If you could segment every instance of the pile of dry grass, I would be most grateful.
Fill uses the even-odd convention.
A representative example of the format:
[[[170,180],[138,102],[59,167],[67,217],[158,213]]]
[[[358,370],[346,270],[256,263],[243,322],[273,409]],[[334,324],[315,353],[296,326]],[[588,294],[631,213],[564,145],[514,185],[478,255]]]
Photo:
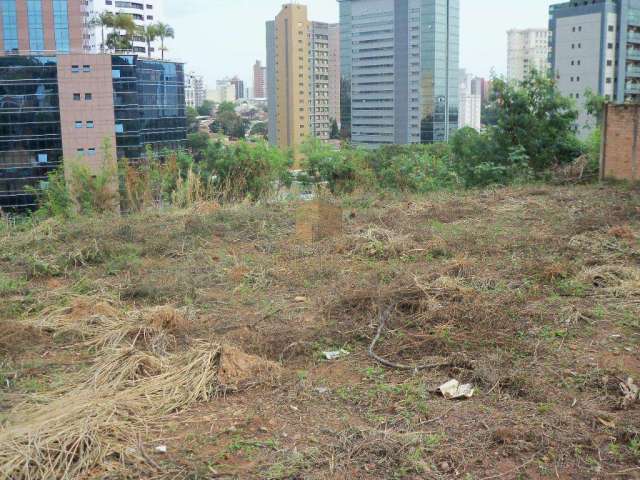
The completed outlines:
[[[578,275],[578,280],[584,283],[592,286],[596,293],[612,297],[621,298],[635,297],[640,296],[640,269],[633,266],[611,265],[605,265],[586,269]]]
[[[184,410],[196,403],[209,401],[221,393],[233,391],[266,381],[280,373],[278,365],[219,344],[196,341],[181,343],[178,337],[185,337],[190,324],[186,315],[170,307],[132,312],[119,311],[114,305],[101,303],[87,304],[84,299],[80,299],[71,307],[50,312],[39,324],[56,335],[69,334],[83,339],[82,345],[94,350],[96,358],[89,378],[47,405],[17,406],[11,413],[11,422],[0,434],[0,478],[22,480],[38,478],[74,478],[108,462],[126,465],[149,462],[138,438],[141,431],[152,429],[165,415]]]
[[[371,258],[384,259],[398,258],[407,255],[414,254],[422,250],[417,248],[416,244],[409,235],[404,235],[379,227],[370,226],[351,236],[349,240],[351,244],[349,250],[354,254]]]

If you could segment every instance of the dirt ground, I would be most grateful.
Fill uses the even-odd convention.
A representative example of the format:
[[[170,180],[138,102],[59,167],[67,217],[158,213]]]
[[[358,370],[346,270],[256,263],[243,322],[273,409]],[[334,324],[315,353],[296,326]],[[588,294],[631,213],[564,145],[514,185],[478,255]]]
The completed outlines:
[[[58,404],[73,404],[81,386],[92,385],[94,407],[80,408],[79,421],[114,399],[97,385],[106,371],[106,388],[126,394],[145,381],[173,368],[196,372],[183,386],[180,379],[153,390],[152,406],[130,410],[119,429],[99,423],[68,458],[71,471],[53,470],[50,478],[183,479],[640,479],[640,399],[622,388],[640,382],[640,191],[621,186],[529,187],[408,197],[359,195],[343,199],[344,231],[339,236],[308,245],[295,240],[295,204],[205,206],[181,211],[145,213],[127,217],[86,219],[71,223],[51,219],[32,227],[0,227],[0,459],[19,459],[15,467],[0,466],[0,479],[38,478],[32,457],[44,450],[45,427]],[[190,351],[206,352],[213,343],[222,351],[207,367],[216,371],[216,390],[196,381],[199,365]],[[475,393],[469,400],[446,400],[435,389],[450,378],[474,385]],[[390,368],[373,359],[367,352],[381,321],[386,322],[374,352],[384,360],[410,368]],[[126,349],[127,359],[112,369],[105,367],[113,348]],[[75,441],[72,434],[56,438],[49,450],[71,449]],[[28,438],[24,452],[5,454],[18,439]],[[325,360],[323,351],[348,351],[336,360]],[[180,399],[164,408],[162,395]]]

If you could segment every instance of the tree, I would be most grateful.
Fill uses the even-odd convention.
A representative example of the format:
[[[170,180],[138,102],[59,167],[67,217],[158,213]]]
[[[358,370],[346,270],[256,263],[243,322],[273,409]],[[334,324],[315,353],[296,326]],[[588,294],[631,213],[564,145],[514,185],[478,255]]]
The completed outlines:
[[[193,107],[187,106],[186,109],[187,128],[190,133],[196,132],[198,129],[198,122],[197,118],[198,114],[197,110]]]
[[[157,29],[155,25],[150,25],[146,26],[138,26],[138,34],[143,37],[146,43],[147,47],[147,54],[150,59],[151,57],[151,43],[157,38],[158,34]]]
[[[202,104],[202,105],[197,108],[197,113],[201,116],[211,116],[213,110],[214,104],[212,101],[208,100],[204,100]]]
[[[224,111],[225,112],[219,113],[216,119],[223,133],[230,138],[240,139],[245,137],[247,128],[247,122],[234,112]]]
[[[157,35],[160,39],[161,43],[161,57],[164,61],[164,56],[165,48],[164,44],[166,38],[175,38],[175,34],[174,29],[169,25],[161,22],[157,22],[154,26]]]
[[[128,14],[116,14],[114,18],[112,27],[113,31],[107,36],[107,46],[114,51],[131,51],[133,47],[132,43],[134,35],[138,32],[138,28],[132,16]]]
[[[235,113],[235,104],[232,102],[226,101],[219,104],[217,111],[218,116],[219,115],[225,112],[230,112]]]
[[[92,27],[100,27],[101,31],[101,52],[104,53],[106,44],[105,31],[106,28],[114,28],[115,24],[115,15],[111,12],[105,11],[91,18],[89,25]]]
[[[587,112],[595,117],[599,126],[602,123],[604,110],[607,100],[605,96],[597,94],[590,88],[585,91],[585,99],[586,97],[585,105]]]
[[[196,159],[197,161],[201,160],[203,156],[203,152],[207,149],[209,142],[209,135],[204,132],[196,132],[188,135],[187,140],[187,145]]]
[[[262,137],[266,138],[268,133],[268,127],[266,122],[258,122],[253,125],[250,132],[250,135],[262,136]]]
[[[337,121],[336,119],[331,119],[330,139],[335,140],[340,139],[340,132]]]

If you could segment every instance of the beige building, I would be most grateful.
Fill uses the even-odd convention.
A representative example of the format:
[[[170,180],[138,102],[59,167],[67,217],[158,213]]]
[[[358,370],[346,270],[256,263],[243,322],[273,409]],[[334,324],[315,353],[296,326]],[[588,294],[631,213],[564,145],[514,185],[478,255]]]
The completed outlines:
[[[266,98],[266,67],[263,66],[259,60],[257,60],[253,67],[253,98]]]
[[[508,38],[508,65],[507,76],[508,80],[518,81],[522,81],[526,78],[534,71],[546,73],[549,67],[549,35],[547,29],[532,29],[518,30],[514,29],[507,32]]]
[[[296,4],[286,4],[273,22],[267,22],[267,95],[268,101],[270,142],[281,147],[294,147],[302,142],[307,136],[314,136],[325,141],[329,140],[330,126],[330,98],[335,95],[338,102],[340,97],[332,91],[331,51],[340,49],[333,46],[330,40],[332,26],[326,23],[308,21],[307,6]],[[335,53],[337,59],[340,53]]]
[[[329,113],[330,119],[335,119],[338,124],[340,124],[341,112],[340,108],[341,90],[341,84],[340,80],[341,76],[340,63],[340,24],[329,24]]]

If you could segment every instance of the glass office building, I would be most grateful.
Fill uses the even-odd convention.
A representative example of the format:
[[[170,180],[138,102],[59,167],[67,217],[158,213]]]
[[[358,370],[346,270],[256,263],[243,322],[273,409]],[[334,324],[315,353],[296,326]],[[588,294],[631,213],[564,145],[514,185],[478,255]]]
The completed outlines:
[[[0,57],[0,208],[4,210],[33,207],[36,201],[33,190],[39,188],[51,171],[62,164],[64,158],[78,158],[79,151],[88,154],[95,152],[104,138],[114,138],[118,158],[125,158],[134,163],[145,157],[147,148],[159,152],[183,148],[186,141],[186,128],[183,65],[178,63],[141,59],[134,55],[44,56],[12,56]],[[114,95],[111,99],[111,86],[82,79],[99,73],[100,59],[107,62],[104,79],[111,77]],[[86,137],[104,132],[89,148],[71,148],[65,147]],[[68,122],[83,130],[64,128]],[[113,108],[113,116],[102,113]],[[93,159],[88,156],[85,160],[89,162]]]
[[[340,8],[342,89],[341,94],[342,128],[355,144],[373,147],[388,144],[428,143],[448,140],[458,123],[459,25],[459,0],[340,0]]]

